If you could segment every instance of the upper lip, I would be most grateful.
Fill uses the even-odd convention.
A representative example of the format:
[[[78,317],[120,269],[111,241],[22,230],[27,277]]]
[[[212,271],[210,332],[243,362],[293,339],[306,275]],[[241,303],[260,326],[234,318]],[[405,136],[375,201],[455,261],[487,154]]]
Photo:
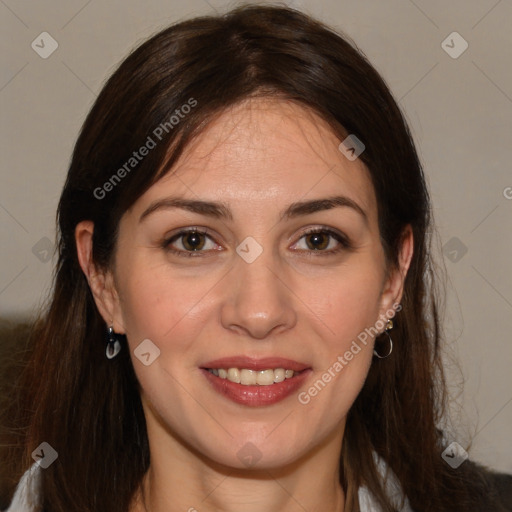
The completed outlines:
[[[310,368],[309,365],[289,359],[279,357],[253,358],[245,356],[232,356],[234,357],[229,357],[217,359],[204,363],[201,367],[211,369],[228,368],[249,369],[257,371],[280,368],[293,370],[298,372]]]

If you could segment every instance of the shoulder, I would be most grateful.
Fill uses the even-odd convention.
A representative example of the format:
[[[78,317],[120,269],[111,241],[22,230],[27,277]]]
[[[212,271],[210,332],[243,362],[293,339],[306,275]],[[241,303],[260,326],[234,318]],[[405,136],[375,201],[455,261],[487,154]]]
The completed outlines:
[[[464,465],[470,480],[485,482],[483,488],[487,491],[478,497],[478,503],[475,503],[475,511],[485,511],[492,510],[495,512],[512,512],[512,475],[495,471],[475,462],[468,460]]]
[[[34,463],[23,475],[19,482],[9,507],[3,512],[40,512],[41,505],[40,504],[41,467],[38,463]]]
[[[484,482],[484,486],[477,486],[487,490],[475,500],[473,512],[512,512],[512,475],[493,471],[475,462],[469,460],[464,463],[467,482]],[[374,452],[374,457],[387,494],[399,512],[415,512],[410,505],[408,497],[404,495],[400,484],[396,476],[383,459]],[[382,512],[375,498],[367,487],[361,486],[358,491],[358,495],[361,512]]]

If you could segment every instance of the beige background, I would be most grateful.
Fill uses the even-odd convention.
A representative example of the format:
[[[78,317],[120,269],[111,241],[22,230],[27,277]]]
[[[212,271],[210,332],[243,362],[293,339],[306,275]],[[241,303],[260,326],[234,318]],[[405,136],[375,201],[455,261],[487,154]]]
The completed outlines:
[[[351,36],[383,75],[406,114],[417,143],[432,192],[439,233],[449,279],[446,330],[452,353],[460,358],[466,389],[453,403],[464,405],[456,419],[467,426],[454,439],[470,452],[470,457],[500,470],[512,472],[512,390],[509,366],[512,362],[512,233],[512,30],[512,2],[504,0],[452,0],[383,0],[305,1],[288,2],[324,20]],[[89,0],[0,0],[0,23],[2,42],[0,87],[2,156],[0,199],[0,318],[21,319],[30,316],[47,293],[55,260],[47,260],[46,249],[53,250],[55,211],[77,133],[103,82],[130,49],[167,24],[194,15],[223,11],[236,4],[217,0]],[[42,32],[47,32],[59,43],[56,51],[44,60],[30,46]],[[440,45],[455,30],[470,46],[455,60]],[[461,378],[454,369],[451,373],[455,393]],[[446,42],[458,51],[460,42]],[[470,449],[469,437],[475,437]]]

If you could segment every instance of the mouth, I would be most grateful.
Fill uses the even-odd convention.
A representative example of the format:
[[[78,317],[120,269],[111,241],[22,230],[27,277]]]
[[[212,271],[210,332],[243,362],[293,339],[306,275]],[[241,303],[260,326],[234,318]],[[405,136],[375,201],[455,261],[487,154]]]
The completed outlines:
[[[236,357],[211,361],[200,367],[202,372],[215,391],[224,397],[239,404],[250,406],[264,406],[276,403],[286,398],[298,390],[312,370],[308,365],[287,359],[277,358],[256,359],[244,357]]]

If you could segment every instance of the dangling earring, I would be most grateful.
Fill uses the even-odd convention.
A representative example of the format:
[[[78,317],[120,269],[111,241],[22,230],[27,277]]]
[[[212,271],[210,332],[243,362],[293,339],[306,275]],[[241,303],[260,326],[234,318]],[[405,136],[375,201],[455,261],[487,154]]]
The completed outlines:
[[[386,326],[384,333],[388,336],[389,340],[389,346],[390,344],[389,352],[385,355],[381,355],[374,349],[373,354],[377,357],[381,359],[389,357],[392,352],[393,348],[393,343],[390,335],[389,332],[393,327],[393,323],[391,319],[389,319]]]
[[[112,359],[117,356],[121,349],[121,344],[116,333],[113,330],[112,324],[108,329],[107,333],[106,356],[108,359]]]

